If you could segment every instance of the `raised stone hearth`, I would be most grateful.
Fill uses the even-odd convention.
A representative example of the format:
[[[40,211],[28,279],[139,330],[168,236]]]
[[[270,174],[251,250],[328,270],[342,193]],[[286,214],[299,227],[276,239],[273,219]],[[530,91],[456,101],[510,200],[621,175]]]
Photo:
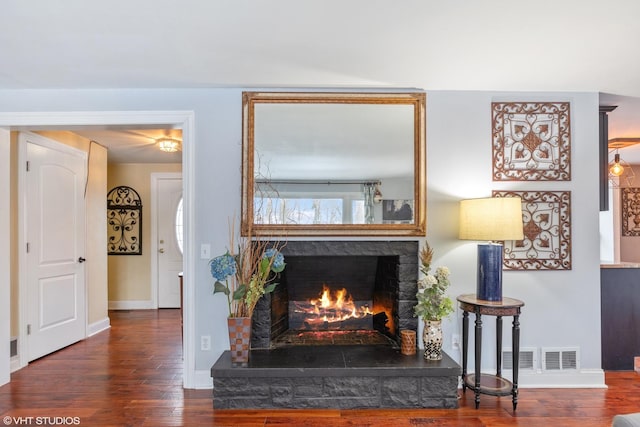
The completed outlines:
[[[445,354],[441,362],[426,361],[420,351],[411,356],[402,355],[399,350],[389,347],[359,345],[355,346],[330,346],[314,347],[312,351],[303,346],[281,348],[270,350],[251,350],[249,367],[235,367],[231,364],[229,352],[224,352],[211,370],[214,387],[213,408],[218,409],[323,408],[351,409],[356,408],[443,408],[450,409],[458,407],[458,378],[461,374],[461,367]]]

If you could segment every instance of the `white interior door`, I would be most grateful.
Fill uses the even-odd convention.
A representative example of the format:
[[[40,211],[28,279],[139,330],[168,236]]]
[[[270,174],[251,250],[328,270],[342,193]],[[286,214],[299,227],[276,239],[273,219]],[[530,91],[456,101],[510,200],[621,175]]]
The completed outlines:
[[[179,206],[182,200],[182,180],[181,176],[171,177],[164,177],[157,178],[157,230],[155,234],[157,239],[157,250],[158,304],[158,308],[180,308],[180,290],[179,273],[183,271],[183,264],[181,244],[182,238],[181,233],[182,219],[179,215]]]
[[[85,232],[85,205],[84,194],[86,179],[86,154],[35,134],[21,133],[19,138],[20,144],[26,144],[26,154],[28,165],[25,180],[26,201],[23,216],[25,220],[26,257],[27,319],[27,352],[29,362],[85,338],[86,334],[86,298],[84,266]]]

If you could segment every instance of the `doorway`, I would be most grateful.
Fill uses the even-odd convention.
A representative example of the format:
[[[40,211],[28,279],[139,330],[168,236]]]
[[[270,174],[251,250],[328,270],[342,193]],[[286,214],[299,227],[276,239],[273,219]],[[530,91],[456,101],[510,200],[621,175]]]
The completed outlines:
[[[161,111],[141,112],[122,111],[124,112],[59,112],[55,114],[31,113],[0,113],[0,146],[4,150],[11,146],[10,130],[55,129],[61,130],[86,126],[128,126],[170,124],[182,130],[184,146],[182,153],[183,165],[186,170],[191,170],[194,162],[193,150],[188,149],[193,146],[194,113],[190,111],[180,112],[165,112]],[[185,388],[193,388],[195,381],[195,355],[193,341],[194,322],[193,313],[194,298],[191,280],[195,269],[193,251],[188,243],[193,239],[193,173],[186,173],[183,180],[184,204],[184,238],[185,242],[184,265],[184,379],[183,384]],[[9,379],[10,362],[7,354],[0,357],[0,380]],[[9,241],[11,235],[10,221],[4,219],[0,227],[0,240]],[[1,298],[0,303],[0,311],[10,314],[12,307],[9,298]],[[12,179],[1,182],[2,194],[10,194],[12,185]],[[0,341],[10,342],[9,331],[3,328],[0,332]],[[23,316],[23,310],[21,310],[20,329],[24,334],[26,322]]]

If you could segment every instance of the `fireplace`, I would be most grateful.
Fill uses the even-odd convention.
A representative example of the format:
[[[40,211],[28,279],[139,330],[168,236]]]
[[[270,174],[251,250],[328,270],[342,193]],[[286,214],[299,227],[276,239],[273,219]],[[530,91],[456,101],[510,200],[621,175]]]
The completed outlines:
[[[229,351],[225,351],[211,368],[214,387],[213,407],[219,409],[280,408],[458,408],[458,385],[461,367],[445,353],[441,361],[426,361],[419,350],[413,355],[403,355],[398,347],[400,329],[417,330],[417,320],[413,313],[418,275],[418,242],[411,241],[289,241],[283,249],[287,266],[276,291],[262,298],[253,314],[252,343],[248,366],[233,366]],[[366,306],[371,313],[335,322],[324,321],[324,317],[302,320],[297,317],[299,307],[313,305],[310,300],[321,298],[325,286],[333,290],[333,294],[345,287],[357,309]],[[340,314],[349,310],[334,307],[328,310],[329,314]]]
[[[418,274],[418,242],[412,241],[290,241],[282,249],[287,265],[274,292],[264,297],[257,306],[253,316],[252,349],[270,349],[285,346],[312,345],[384,345],[397,347],[400,341],[399,334],[401,329],[417,330],[417,320],[413,314]]]

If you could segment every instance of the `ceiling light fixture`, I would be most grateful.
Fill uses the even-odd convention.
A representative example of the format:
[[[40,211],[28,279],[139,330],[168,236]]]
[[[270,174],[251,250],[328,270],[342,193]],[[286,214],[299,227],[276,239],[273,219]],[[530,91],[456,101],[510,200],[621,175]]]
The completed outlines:
[[[612,175],[617,176],[623,175],[625,168],[621,165],[620,160],[620,156],[617,152],[614,157],[614,163],[610,165],[609,171]]]
[[[630,187],[635,179],[635,173],[632,167],[624,160],[620,156],[616,148],[614,155],[613,161],[609,162],[609,183],[610,187],[615,188],[619,188],[621,183],[620,181],[622,178],[626,182],[626,186]]]
[[[170,138],[161,138],[156,141],[159,149],[165,152],[171,153],[179,151],[181,148],[181,141],[176,139]]]

